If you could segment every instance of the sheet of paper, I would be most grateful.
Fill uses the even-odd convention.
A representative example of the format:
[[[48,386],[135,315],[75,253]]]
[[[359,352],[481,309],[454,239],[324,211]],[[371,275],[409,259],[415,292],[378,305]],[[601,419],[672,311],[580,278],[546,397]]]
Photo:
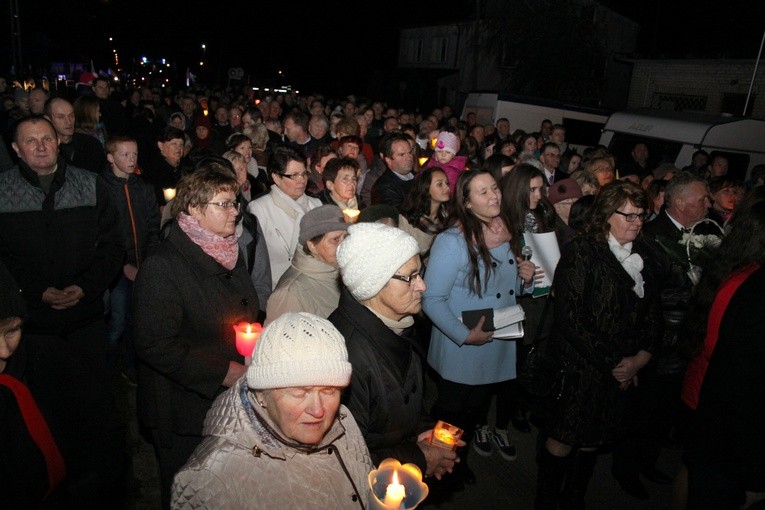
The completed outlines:
[[[546,233],[524,233],[524,241],[526,246],[530,246],[533,250],[531,260],[535,265],[541,267],[544,272],[544,279],[540,282],[535,283],[537,287],[548,287],[552,286],[555,269],[560,258],[560,251],[556,237],[554,232]]]

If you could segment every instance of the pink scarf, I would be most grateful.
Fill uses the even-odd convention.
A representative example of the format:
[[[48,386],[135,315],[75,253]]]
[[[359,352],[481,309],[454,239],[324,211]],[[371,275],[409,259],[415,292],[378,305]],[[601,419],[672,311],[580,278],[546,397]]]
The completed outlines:
[[[198,220],[185,213],[180,213],[177,218],[179,227],[186,233],[188,237],[206,253],[224,267],[230,270],[235,267],[239,253],[236,234],[224,238],[216,234],[212,233],[200,226]]]

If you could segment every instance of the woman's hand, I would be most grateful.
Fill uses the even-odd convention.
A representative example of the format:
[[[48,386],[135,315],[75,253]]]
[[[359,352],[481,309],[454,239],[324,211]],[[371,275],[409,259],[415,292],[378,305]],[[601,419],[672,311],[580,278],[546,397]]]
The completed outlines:
[[[459,462],[460,460],[454,451],[434,446],[430,443],[430,438],[432,434],[432,429],[421,433],[418,437],[417,443],[425,456],[427,465],[425,476],[435,476],[439,481],[444,474],[452,472],[455,463]],[[457,446],[462,447],[466,445],[465,441],[460,440]]]
[[[629,382],[633,382],[637,387],[637,373],[651,360],[651,354],[641,349],[636,355],[623,358],[617,366],[612,370],[612,374],[619,383],[623,384]]]
[[[464,343],[470,345],[482,345],[491,341],[492,339],[493,332],[491,331],[486,332],[482,331],[482,327],[485,321],[485,316],[482,316],[476,326],[472,329],[470,331]]]
[[[521,257],[517,257],[518,273],[524,283],[524,287],[531,286],[532,280],[536,280],[536,276],[537,268],[530,260],[526,260]],[[544,274],[540,267],[539,271],[542,271],[542,275]]]

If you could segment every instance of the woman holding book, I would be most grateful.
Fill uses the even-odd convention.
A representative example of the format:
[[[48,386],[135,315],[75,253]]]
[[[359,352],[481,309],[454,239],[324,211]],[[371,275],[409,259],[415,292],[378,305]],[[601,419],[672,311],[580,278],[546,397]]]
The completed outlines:
[[[493,322],[496,311],[516,304],[516,295],[533,290],[534,265],[516,256],[510,245],[510,232],[506,218],[501,213],[501,192],[491,173],[484,171],[464,172],[459,178],[456,187],[454,209],[449,228],[437,236],[431,249],[431,259],[425,278],[428,288],[423,295],[423,309],[434,323],[427,360],[439,375],[439,396],[433,411],[433,416],[465,429],[465,441],[469,442],[491,394],[493,384],[515,378],[515,342],[494,338],[495,332],[483,327]],[[462,323],[463,311],[487,310],[472,328]],[[466,483],[474,482],[474,477],[467,467],[465,451],[456,469]]]

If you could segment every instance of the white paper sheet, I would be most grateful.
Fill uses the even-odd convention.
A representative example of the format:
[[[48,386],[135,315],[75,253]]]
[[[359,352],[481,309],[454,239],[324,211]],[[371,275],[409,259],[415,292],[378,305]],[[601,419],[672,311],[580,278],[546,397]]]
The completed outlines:
[[[554,232],[546,233],[524,233],[524,241],[526,246],[530,246],[533,250],[531,260],[535,265],[541,267],[544,272],[544,277],[542,281],[536,283],[536,287],[548,287],[552,286],[555,269],[560,258],[560,251],[556,237]]]

